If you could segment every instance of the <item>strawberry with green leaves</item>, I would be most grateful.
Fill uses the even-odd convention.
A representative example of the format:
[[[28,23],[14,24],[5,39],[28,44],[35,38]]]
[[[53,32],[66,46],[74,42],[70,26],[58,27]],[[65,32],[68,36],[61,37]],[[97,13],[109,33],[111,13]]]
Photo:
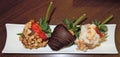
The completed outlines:
[[[58,51],[59,50],[66,47],[71,46],[74,42],[76,38],[77,37],[78,37],[78,32],[80,28],[76,26],[78,25],[77,24],[87,15],[85,14],[82,15],[82,16],[78,18],[79,19],[74,22],[70,21],[69,21],[66,19],[65,19],[62,21],[66,24],[65,25],[63,24],[59,24],[55,27],[50,39],[49,40],[48,44],[52,50]],[[76,37],[74,37],[75,35]]]
[[[48,38],[51,37],[51,31],[50,27],[48,23],[48,19],[51,7],[52,7],[53,2],[50,2],[50,4],[48,8],[46,13],[46,17],[45,18],[41,18],[39,22],[35,22],[34,20],[30,20],[30,21],[26,23],[22,33],[17,34],[21,36],[19,38],[20,40],[26,48],[30,49],[42,47],[46,46],[48,42]]]
[[[105,24],[106,23],[114,17],[112,15],[110,16],[109,17],[105,19],[106,20],[101,23],[95,20],[93,23],[94,24],[87,24],[81,25],[81,30],[79,32],[79,36],[75,41],[76,46],[77,44],[77,48],[78,50],[87,51],[88,49],[92,49],[98,46],[100,46],[100,44],[106,40],[108,28],[107,27]]]

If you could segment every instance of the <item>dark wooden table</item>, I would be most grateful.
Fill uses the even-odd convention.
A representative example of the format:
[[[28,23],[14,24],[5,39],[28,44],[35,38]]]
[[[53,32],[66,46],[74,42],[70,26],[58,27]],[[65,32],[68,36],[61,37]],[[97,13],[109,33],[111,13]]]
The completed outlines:
[[[46,11],[50,1],[54,1],[54,4],[52,8],[53,12],[51,12],[52,15],[50,17],[50,24],[54,24],[56,25],[62,23],[63,18],[68,18],[70,20],[78,18],[81,14],[86,13],[87,15],[87,19],[83,22],[81,24],[90,23],[93,21],[91,20],[99,19],[97,20],[104,21],[102,20],[112,14],[113,16],[114,14],[114,19],[107,23],[113,24],[117,24],[116,32],[115,36],[115,40],[117,48],[119,52],[119,54],[115,55],[101,55],[103,54],[97,55],[93,55],[77,54],[38,54],[34,55],[30,54],[4,54],[0,53],[0,57],[39,57],[49,57],[64,56],[74,57],[72,56],[79,57],[120,57],[120,19],[120,0],[54,0],[56,1],[52,0],[0,0],[0,51],[1,53],[3,49],[5,44],[6,38],[6,31],[5,24],[7,23],[24,24],[30,20],[30,19],[34,18],[35,20],[39,20],[40,18],[45,16]]]

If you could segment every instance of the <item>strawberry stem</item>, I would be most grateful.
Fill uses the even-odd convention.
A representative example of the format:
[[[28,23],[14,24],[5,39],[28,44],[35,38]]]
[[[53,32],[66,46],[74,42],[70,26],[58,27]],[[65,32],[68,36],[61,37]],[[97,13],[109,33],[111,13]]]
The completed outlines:
[[[45,20],[45,22],[47,22],[50,11],[50,10],[52,7],[53,2],[50,2],[50,3],[47,10]]]
[[[85,14],[84,14],[78,18],[73,24],[73,26],[75,26],[83,19],[85,19],[83,18],[87,15]]]
[[[101,26],[106,23],[113,18],[113,15],[110,16],[103,21],[100,25]]]

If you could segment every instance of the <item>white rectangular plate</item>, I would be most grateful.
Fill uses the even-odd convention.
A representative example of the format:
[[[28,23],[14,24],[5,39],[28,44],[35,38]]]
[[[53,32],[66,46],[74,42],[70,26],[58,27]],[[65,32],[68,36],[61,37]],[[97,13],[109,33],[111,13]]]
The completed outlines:
[[[54,51],[47,45],[46,47],[35,49],[29,50],[31,49],[26,49],[21,42],[20,40],[19,42],[19,36],[16,34],[22,32],[22,31],[24,27],[24,25],[22,24],[6,24],[7,33],[7,37],[5,46],[2,52],[3,53],[23,53],[27,54],[25,53],[30,54],[28,53],[32,54],[36,54],[51,53],[66,53],[70,54],[68,53],[72,54],[70,53],[75,54],[73,53],[77,54],[75,53],[80,54],[118,54],[118,52],[116,48],[115,41],[115,32],[116,24],[107,24],[108,30],[108,34],[107,41],[103,42],[100,46],[93,49],[89,50],[86,52],[76,50],[77,46],[75,45],[62,49],[58,51]],[[52,30],[52,32],[55,27],[55,25],[50,25],[50,27]]]

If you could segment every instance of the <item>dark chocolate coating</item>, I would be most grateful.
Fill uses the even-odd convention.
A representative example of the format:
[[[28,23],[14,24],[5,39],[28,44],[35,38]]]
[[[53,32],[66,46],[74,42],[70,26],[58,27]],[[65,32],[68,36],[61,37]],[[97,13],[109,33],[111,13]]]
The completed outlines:
[[[56,50],[56,51],[61,49],[62,48],[67,46],[74,42],[75,38],[71,33],[70,35],[70,33],[64,25],[60,24],[56,26],[53,32],[51,37],[48,42],[48,44],[52,50]]]

